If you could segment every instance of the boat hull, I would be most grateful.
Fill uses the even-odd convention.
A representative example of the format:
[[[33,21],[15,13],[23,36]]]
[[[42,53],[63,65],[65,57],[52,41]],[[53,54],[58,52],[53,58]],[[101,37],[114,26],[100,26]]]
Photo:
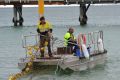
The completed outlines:
[[[55,57],[53,58],[35,58],[35,60],[33,62],[33,66],[35,69],[36,65],[38,68],[40,65],[40,69],[42,66],[58,66],[64,70],[68,68],[74,71],[80,71],[93,68],[97,65],[102,64],[104,64],[106,60],[107,51],[105,49],[104,52],[95,51],[92,53],[91,54],[89,59],[84,58],[86,57],[81,57],[73,56],[72,54],[60,55],[55,55]],[[18,66],[21,70],[25,68],[27,61],[28,63],[28,58],[24,58],[26,59],[21,59],[21,60],[18,64]]]

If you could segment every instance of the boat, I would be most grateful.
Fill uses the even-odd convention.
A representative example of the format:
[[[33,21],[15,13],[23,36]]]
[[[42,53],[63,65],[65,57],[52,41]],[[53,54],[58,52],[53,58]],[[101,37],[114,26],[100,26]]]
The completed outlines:
[[[74,55],[70,48],[68,48],[65,46],[64,45],[64,41],[57,38],[51,38],[51,42],[52,52],[54,57],[48,57],[47,53],[47,49],[46,48],[45,56],[44,58],[40,57],[39,45],[39,41],[40,41],[38,37],[40,36],[37,34],[32,34],[25,36],[23,36],[22,42],[24,47],[26,51],[26,55],[24,58],[20,58],[20,60],[18,64],[18,66],[21,70],[25,69],[26,65],[30,62],[30,58],[31,56],[27,54],[28,53],[33,55],[34,57],[34,59],[32,59],[32,63],[33,63],[32,67],[34,70],[36,66],[40,68],[45,67],[50,68],[50,66],[55,66],[61,68],[63,70],[69,69],[75,71],[80,71],[93,68],[97,65],[99,65],[104,64],[107,58],[107,51],[104,47],[103,35],[103,31],[93,31],[95,32],[84,33],[86,34],[81,33],[78,35],[77,42],[78,40],[77,45],[82,46],[84,44],[84,48],[83,46],[81,51],[81,47],[78,51],[79,51],[79,55]],[[85,42],[85,43],[80,43],[81,35],[84,35],[86,41]],[[27,41],[28,40],[30,41]]]

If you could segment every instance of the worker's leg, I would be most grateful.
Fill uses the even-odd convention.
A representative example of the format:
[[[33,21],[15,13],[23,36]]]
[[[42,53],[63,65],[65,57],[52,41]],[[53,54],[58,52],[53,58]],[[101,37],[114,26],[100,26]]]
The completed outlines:
[[[47,44],[48,49],[48,53],[51,58],[52,56],[51,47],[50,43],[50,39],[46,40],[48,41],[48,46]]]
[[[40,36],[40,49],[41,57],[44,57],[44,49],[45,45],[44,47],[45,42],[45,38],[42,36]]]
[[[74,55],[79,48],[79,46],[78,45],[74,45],[73,51]]]

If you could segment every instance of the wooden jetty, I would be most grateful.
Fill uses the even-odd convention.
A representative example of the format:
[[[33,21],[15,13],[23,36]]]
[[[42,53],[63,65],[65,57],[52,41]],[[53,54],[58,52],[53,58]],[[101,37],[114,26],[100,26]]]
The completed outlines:
[[[45,4],[51,4],[49,5],[54,4],[59,4],[57,5],[62,4],[78,4],[83,3],[87,4],[91,3],[94,4],[107,3],[119,3],[120,1],[120,0],[44,0]],[[13,5],[17,4],[26,5],[33,5],[38,4],[38,0],[0,0],[0,5]]]
[[[37,5],[38,4],[38,0],[0,0],[0,5],[17,5],[15,4],[20,5]],[[44,0],[44,3],[47,4],[51,5],[54,4],[64,4],[64,1],[66,0]]]
[[[79,20],[81,25],[87,24],[87,20],[88,20],[87,14],[86,14],[88,9],[90,6],[90,4],[96,4],[111,3],[120,3],[120,0],[44,0],[45,5],[46,4],[53,5],[51,4],[62,5],[60,4],[64,5],[75,4],[80,4],[80,13]],[[33,5],[38,4],[38,0],[0,0],[0,5],[14,5],[13,12],[14,12],[14,16],[12,22],[13,20],[14,26],[18,26],[17,25],[18,22],[20,26],[22,26],[24,21],[24,20],[22,16],[22,5]],[[19,16],[19,20],[17,17],[17,12]]]

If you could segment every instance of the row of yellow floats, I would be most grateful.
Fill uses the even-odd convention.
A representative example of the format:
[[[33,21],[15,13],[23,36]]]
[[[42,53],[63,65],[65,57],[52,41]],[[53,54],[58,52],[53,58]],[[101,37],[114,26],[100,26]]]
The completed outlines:
[[[39,48],[38,46],[31,46],[27,47],[27,54],[30,56],[29,61],[26,65],[25,69],[21,71],[21,72],[14,75],[10,75],[8,79],[9,80],[17,80],[17,79],[22,77],[23,76],[31,72],[32,71],[32,67],[34,59],[35,59],[35,55],[33,55],[33,51],[38,52]],[[48,44],[47,40],[46,42],[45,40],[45,46],[49,45]],[[44,51],[45,49],[45,47],[42,47],[42,48],[39,49],[42,50]]]
[[[25,69],[23,70],[19,73],[12,75],[9,76],[8,80],[16,80],[22,77],[23,76],[24,76],[32,71],[33,61],[35,58],[35,56],[33,54],[33,50],[34,50],[38,51],[39,49],[39,47],[35,46],[31,46],[33,47],[27,47],[27,53],[30,57],[29,61],[26,65]]]

